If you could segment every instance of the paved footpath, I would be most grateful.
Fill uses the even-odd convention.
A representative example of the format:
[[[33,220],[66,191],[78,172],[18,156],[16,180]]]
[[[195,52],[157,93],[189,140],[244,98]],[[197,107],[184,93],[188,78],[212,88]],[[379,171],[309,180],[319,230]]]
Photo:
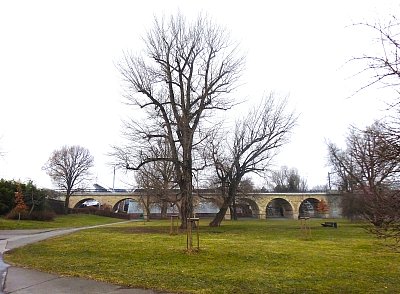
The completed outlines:
[[[0,293],[27,294],[41,294],[45,293],[58,294],[84,294],[101,293],[124,294],[150,294],[159,293],[152,290],[148,290],[132,288],[126,288],[119,286],[87,279],[67,277],[63,277],[34,270],[11,266],[3,262],[1,257],[4,252],[32,243],[58,236],[72,233],[81,230],[105,226],[114,224],[108,224],[104,225],[94,226],[80,228],[64,229],[32,230],[0,230]]]

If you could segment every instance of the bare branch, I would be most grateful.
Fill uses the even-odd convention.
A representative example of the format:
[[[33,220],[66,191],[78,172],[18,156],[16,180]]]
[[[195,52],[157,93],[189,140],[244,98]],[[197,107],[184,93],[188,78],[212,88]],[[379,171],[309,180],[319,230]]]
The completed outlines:
[[[381,23],[374,24],[362,23],[355,24],[355,26],[363,26],[371,30],[376,33],[380,48],[380,53],[365,54],[361,57],[355,57],[350,60],[350,62],[361,62],[363,65],[363,69],[354,75],[364,74],[368,75],[369,81],[354,93],[354,95],[374,85],[380,84],[386,87],[390,87],[397,93],[399,92],[400,64],[400,42],[399,38],[400,34],[400,23],[395,16],[391,21],[385,25]],[[400,97],[396,97],[398,101]]]

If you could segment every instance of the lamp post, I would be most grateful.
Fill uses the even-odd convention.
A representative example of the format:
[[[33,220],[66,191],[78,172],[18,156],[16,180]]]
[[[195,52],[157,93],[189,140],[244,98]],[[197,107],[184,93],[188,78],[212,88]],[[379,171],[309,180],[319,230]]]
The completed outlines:
[[[329,190],[333,189],[331,187],[331,179],[330,175],[332,174],[336,174],[338,172],[333,171],[335,172],[328,172],[328,184]]]
[[[116,169],[114,165],[113,172],[113,184],[112,189],[114,193],[115,190],[115,186],[114,188],[115,182],[115,175]]]
[[[328,172],[328,185],[330,191],[331,189],[331,182],[330,178],[331,172]]]

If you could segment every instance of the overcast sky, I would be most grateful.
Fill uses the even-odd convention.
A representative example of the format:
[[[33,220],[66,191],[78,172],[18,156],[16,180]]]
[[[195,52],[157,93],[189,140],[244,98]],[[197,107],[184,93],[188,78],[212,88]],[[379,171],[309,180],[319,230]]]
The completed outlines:
[[[207,14],[231,33],[231,38],[240,43],[240,50],[246,54],[246,67],[239,90],[232,95],[250,105],[255,104],[264,94],[273,91],[278,95],[289,97],[290,105],[301,115],[290,142],[275,160],[276,169],[283,165],[296,168],[308,181],[310,187],[327,184],[326,139],[342,144],[349,124],[361,127],[372,123],[374,119],[382,117],[385,106],[378,92],[371,89],[349,98],[364,82],[358,77],[351,77],[357,70],[354,65],[344,65],[352,56],[361,56],[372,43],[374,36],[364,29],[351,25],[360,22],[374,22],[388,18],[399,9],[398,1],[227,1],[220,0],[186,1],[36,1],[2,0],[0,6],[0,149],[5,154],[0,160],[0,178],[26,181],[30,179],[40,187],[54,187],[42,167],[52,152],[64,145],[80,145],[89,149],[95,160],[94,181],[105,187],[113,187],[113,167],[107,164],[112,160],[106,154],[111,151],[110,146],[120,141],[121,119],[133,114],[123,103],[121,78],[115,66],[121,59],[124,51],[138,52],[142,45],[141,38],[150,27],[155,16],[175,14],[178,10],[190,19],[202,12]],[[130,177],[117,170],[115,186],[127,187]]]

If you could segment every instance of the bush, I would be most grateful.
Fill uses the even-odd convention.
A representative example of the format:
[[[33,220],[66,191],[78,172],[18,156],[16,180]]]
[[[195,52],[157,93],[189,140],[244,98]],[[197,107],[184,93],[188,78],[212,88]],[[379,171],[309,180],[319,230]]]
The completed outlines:
[[[56,212],[54,213],[59,214],[61,215],[66,213],[64,205],[64,201],[52,199],[46,199],[45,204],[45,206],[46,210],[50,210]]]
[[[54,191],[39,189],[30,181],[26,184],[13,181],[7,181],[3,179],[0,179],[0,215],[7,215],[18,203],[15,202],[15,192],[17,192],[23,196],[19,195],[20,199],[20,205],[23,201],[29,211],[33,206],[34,209],[39,211],[46,210],[45,201],[46,195]]]
[[[21,213],[14,209],[12,211],[8,213],[5,217],[6,219],[19,220],[26,220],[47,221],[53,221],[56,215],[54,212],[50,211],[33,211],[30,215],[27,211],[21,212]]]
[[[14,209],[12,209],[5,217],[6,219],[19,220],[25,220],[29,219],[28,216],[28,212],[26,211],[19,212],[18,210]]]
[[[31,220],[44,221],[53,221],[56,216],[56,215],[54,212],[50,211],[34,211],[29,215],[29,219]]]
[[[98,211],[98,207],[96,206],[89,206],[80,208],[69,209],[70,212],[75,213],[92,214],[96,214],[96,211]]]
[[[107,217],[117,218],[122,219],[130,219],[130,214],[124,213],[115,213],[110,210],[97,210],[95,213],[95,215]]]
[[[69,209],[69,213],[73,213],[80,214],[78,213],[87,214],[93,214],[95,215],[109,217],[123,219],[130,219],[132,218],[132,214],[122,213],[116,213],[107,207],[104,208],[106,209],[100,209],[96,206],[89,206],[89,207]]]

